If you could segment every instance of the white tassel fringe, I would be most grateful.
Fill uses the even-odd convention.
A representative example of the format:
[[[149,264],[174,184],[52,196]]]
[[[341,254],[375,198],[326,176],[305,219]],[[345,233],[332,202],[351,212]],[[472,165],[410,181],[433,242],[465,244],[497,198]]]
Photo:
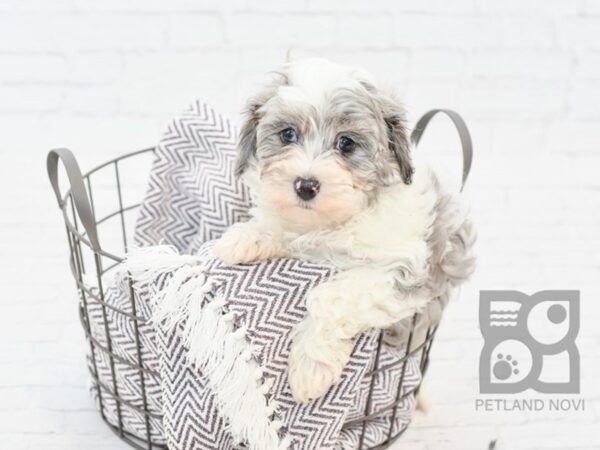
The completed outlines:
[[[214,287],[205,276],[205,268],[198,257],[179,255],[176,249],[170,246],[157,246],[131,251],[124,264],[126,270],[130,273],[135,284],[150,283],[161,274],[172,272],[172,277],[164,288],[153,295],[154,311],[152,321],[157,325],[166,327],[167,332],[172,330],[183,322],[182,338],[188,350],[189,361],[207,377],[209,387],[215,392],[221,413],[229,419],[229,428],[234,439],[247,442],[251,450],[286,450],[290,444],[289,438],[280,439],[278,431],[283,424],[277,420],[271,420],[271,416],[277,412],[277,405],[272,401],[268,403],[265,396],[271,384],[272,379],[260,384],[264,372],[253,357],[253,350],[246,338],[246,330],[244,326],[234,330],[234,314],[225,312],[225,300],[219,296],[206,303],[206,294],[214,291]]]

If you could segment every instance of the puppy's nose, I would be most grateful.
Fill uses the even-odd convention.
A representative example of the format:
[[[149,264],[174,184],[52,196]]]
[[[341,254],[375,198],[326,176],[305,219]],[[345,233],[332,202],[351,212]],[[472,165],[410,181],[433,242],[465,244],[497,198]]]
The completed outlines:
[[[294,183],[294,187],[295,191],[300,198],[306,201],[313,199],[318,193],[320,189],[320,185],[319,181],[313,178],[305,179],[307,178],[297,178]]]

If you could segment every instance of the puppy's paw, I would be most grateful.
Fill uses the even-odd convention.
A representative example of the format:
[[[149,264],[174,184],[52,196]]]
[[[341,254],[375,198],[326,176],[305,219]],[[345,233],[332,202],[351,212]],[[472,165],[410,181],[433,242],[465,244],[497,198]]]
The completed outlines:
[[[330,387],[339,381],[343,367],[325,363],[311,358],[309,355],[300,353],[290,354],[288,379],[293,397],[298,403],[306,403],[324,395]]]
[[[326,339],[317,332],[316,328],[311,326],[310,319],[301,322],[295,333],[291,347],[288,365],[288,379],[294,400],[304,403],[324,395],[330,387],[340,381],[342,372],[348,360],[353,347],[353,341],[344,339]]]
[[[274,258],[283,257],[285,253],[282,245],[278,239],[251,223],[240,223],[232,226],[216,243],[213,250],[215,255],[228,265],[233,265],[243,263],[249,263]]]

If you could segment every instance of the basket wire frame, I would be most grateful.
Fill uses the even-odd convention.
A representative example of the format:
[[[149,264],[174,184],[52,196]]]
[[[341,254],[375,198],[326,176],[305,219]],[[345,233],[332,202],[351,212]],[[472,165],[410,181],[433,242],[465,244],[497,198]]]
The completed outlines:
[[[132,447],[141,450],[156,450],[167,449],[166,445],[152,441],[150,418],[161,419],[160,415],[149,409],[146,387],[148,376],[160,380],[159,373],[144,366],[139,324],[145,324],[149,320],[138,315],[132,282],[128,280],[128,290],[131,312],[120,309],[106,302],[102,276],[118,267],[129,247],[125,215],[136,211],[140,203],[125,204],[124,200],[120,162],[142,156],[151,156],[156,148],[148,148],[126,154],[106,162],[82,175],[70,151],[63,149],[51,152],[49,156],[49,173],[64,219],[69,249],[69,263],[80,296],[79,311],[80,320],[89,346],[89,369],[93,388],[96,393],[101,417],[113,432]],[[365,409],[362,417],[346,422],[344,428],[360,424],[361,430],[357,450],[377,450],[386,448],[404,433],[408,424],[397,430],[393,428],[399,405],[409,396],[418,393],[420,384],[406,392],[402,391],[408,359],[413,356],[419,357],[421,373],[423,377],[428,367],[429,355],[437,327],[430,327],[423,342],[411,349],[418,315],[412,317],[412,325],[407,342],[407,351],[403,357],[387,365],[380,366],[380,356],[384,339],[381,331],[378,336],[373,369],[365,375],[370,377]],[[113,352],[107,309],[126,317],[133,325],[136,349],[135,362],[129,361]],[[94,201],[94,184],[91,177],[101,176],[106,170],[113,171],[114,186],[117,192],[116,209],[97,219]],[[394,402],[377,410],[373,411],[372,396],[379,373],[401,364],[401,371]],[[141,408],[119,396],[119,387],[115,371],[115,361],[137,370],[140,382]],[[57,179],[50,174],[50,159],[53,152],[64,152],[56,158],[55,165],[61,158],[64,164],[70,157],[75,164],[77,173],[68,173],[71,187],[63,195],[59,192]],[[94,239],[98,232],[98,227],[112,219],[119,222],[121,255],[104,249],[105,242],[100,246],[99,239]],[[388,431],[384,441],[375,446],[367,448],[365,442],[366,427],[368,422],[391,414]],[[145,436],[140,437],[125,429],[123,422],[123,408],[131,408],[144,416]],[[100,305],[105,345],[92,332],[89,315],[90,302]],[[107,385],[101,381],[98,371],[98,359],[100,354],[109,359],[111,382]],[[106,413],[106,401],[110,397],[116,405],[117,424],[110,423]],[[91,214],[91,224],[81,217],[81,201],[87,201]],[[75,195],[72,176],[82,178],[84,195]],[[84,258],[84,250],[92,254],[91,263]],[[89,285],[89,273],[95,279],[96,287]],[[71,169],[65,164],[67,172]]]

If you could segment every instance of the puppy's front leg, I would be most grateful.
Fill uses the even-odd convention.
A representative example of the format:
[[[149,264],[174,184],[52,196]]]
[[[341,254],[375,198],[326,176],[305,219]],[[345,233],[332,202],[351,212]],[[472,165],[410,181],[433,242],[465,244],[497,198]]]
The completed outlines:
[[[353,337],[373,327],[386,328],[404,318],[411,316],[428,302],[427,298],[419,295],[420,288],[402,288],[393,272],[372,268],[356,268],[338,274],[331,280],[316,287],[308,294],[307,303],[308,316],[298,326],[294,332],[289,361],[289,381],[293,396],[298,402],[305,402],[323,395],[331,385],[339,382],[342,371],[348,360],[354,344]]]
[[[214,247],[214,254],[227,264],[233,265],[241,263],[249,263],[269,259],[283,257],[287,255],[282,241],[281,234],[253,219],[247,222],[243,222],[232,225],[216,243]]]

